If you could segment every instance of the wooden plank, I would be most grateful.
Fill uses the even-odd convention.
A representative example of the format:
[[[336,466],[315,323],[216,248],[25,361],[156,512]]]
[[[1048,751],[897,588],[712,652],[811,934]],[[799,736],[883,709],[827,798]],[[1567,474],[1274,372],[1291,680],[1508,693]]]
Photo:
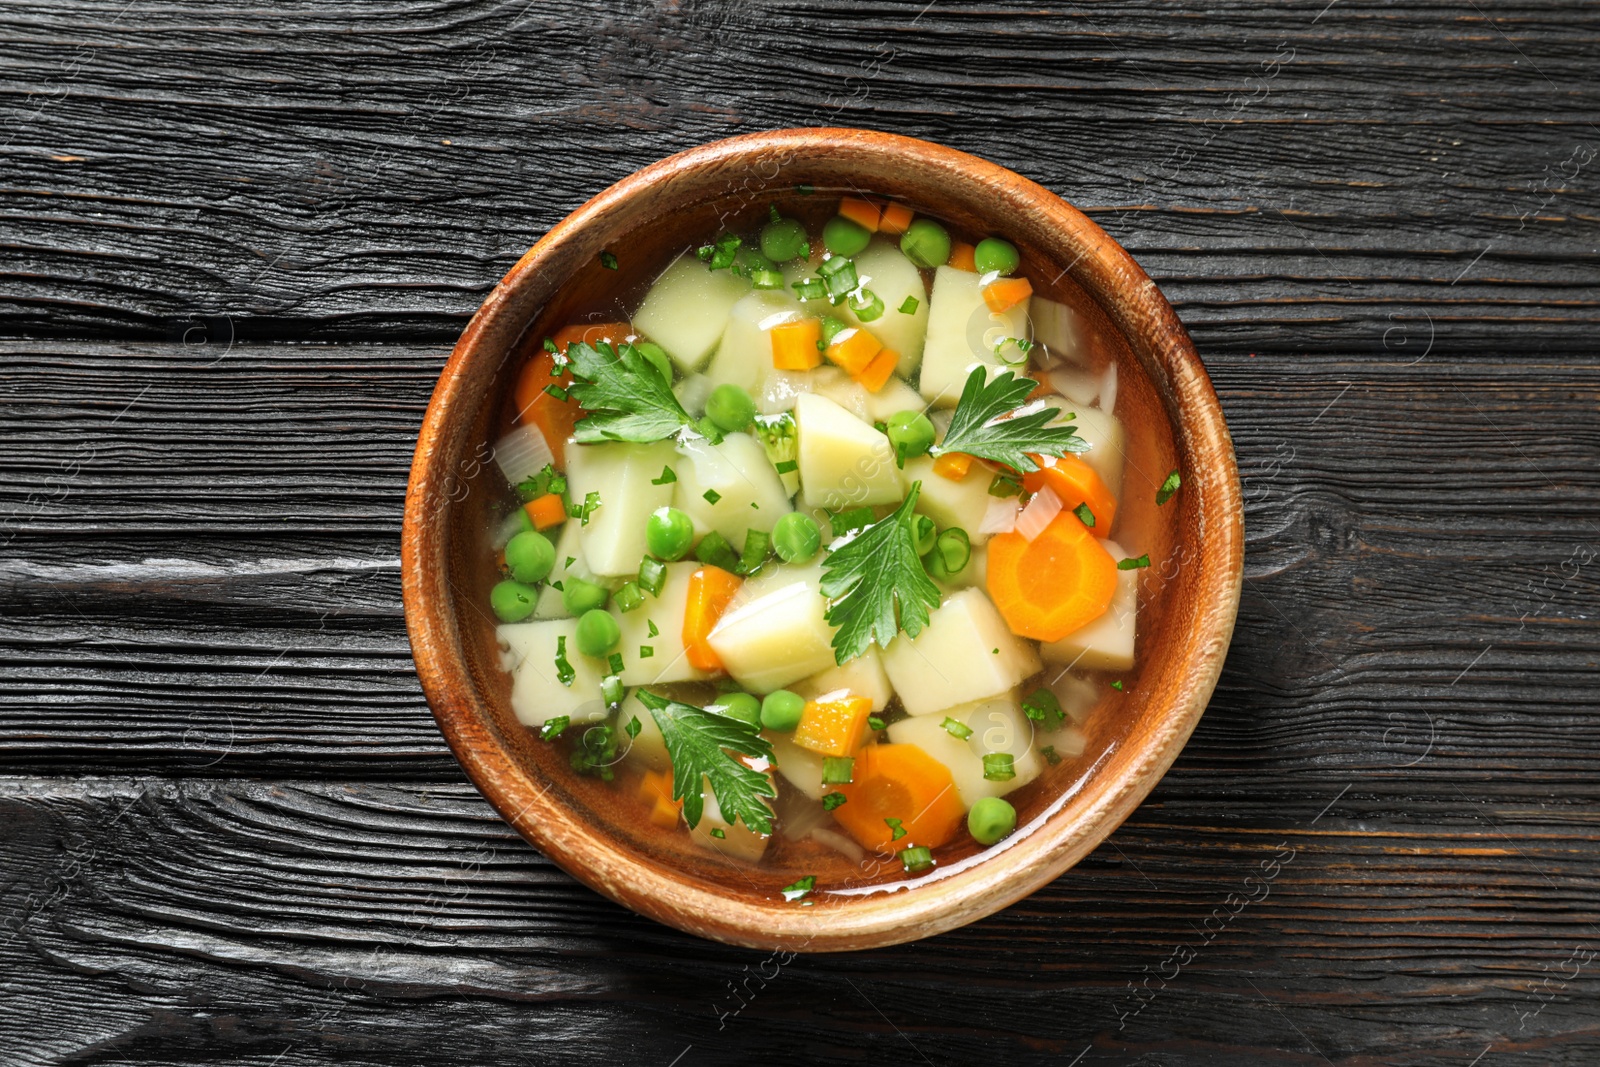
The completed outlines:
[[[945,141],[1031,175],[1089,211],[1157,277],[1203,345],[1246,351],[1267,346],[1382,352],[1400,327],[1437,332],[1458,346],[1502,347],[1506,328],[1529,330],[1518,350],[1552,351],[1589,345],[1598,319],[1600,189],[1594,185],[1600,86],[1590,75],[1600,18],[1593,8],[1543,0],[1485,10],[1436,4],[1316,3],[1269,9],[1237,0],[1190,12],[1124,4],[1040,10],[957,3],[585,5],[549,9],[506,1],[341,4],[336,12],[230,9],[225,17],[175,0],[126,5],[35,0],[0,11],[0,233],[0,334],[235,339],[448,340],[514,258],[565,213],[617,178],[668,153],[736,132],[793,124],[866,125]]]
[[[1026,1062],[1068,1062],[1085,1049],[1118,1063],[1186,1048],[1196,1061],[1244,1055],[1275,1063],[1382,1063],[1466,1063],[1488,1043],[1553,1064],[1584,1064],[1600,1045],[1582,1001],[1592,993],[1599,826],[1568,827],[1536,811],[1485,810],[1481,822],[1422,808],[1398,814],[1353,788],[1322,816],[1286,812],[1265,790],[1219,811],[1197,802],[1147,807],[1090,860],[1026,902],[969,928],[914,945],[864,954],[784,960],[695,941],[615,908],[563,876],[509,833],[468,787],[91,779],[68,782],[15,779],[0,783],[9,923],[0,939],[10,1011],[0,1013],[0,1044],[145,1062],[258,1062],[321,1063],[342,1047],[359,1063],[418,1062],[431,1045],[465,1061],[602,1063],[624,1048],[647,1062],[695,1047],[695,1062],[731,1062],[740,1048],[772,1047],[774,1062],[922,1057],[933,1063],[971,1063],[987,1050]]]

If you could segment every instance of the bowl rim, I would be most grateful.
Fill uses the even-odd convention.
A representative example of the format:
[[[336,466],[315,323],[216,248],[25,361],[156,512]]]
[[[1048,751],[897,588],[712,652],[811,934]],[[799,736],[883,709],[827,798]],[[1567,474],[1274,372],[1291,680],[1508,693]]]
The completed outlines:
[[[469,778],[514,829],[567,872],[616,903],[689,933],[752,948],[820,952],[880,947],[941,933],[993,913],[1042,888],[1094,849],[1132,813],[1176,759],[1202,714],[1219,678],[1237,614],[1243,571],[1242,502],[1234,453],[1218,400],[1192,342],[1163,295],[1127,252],[1088,217],[1042,186],[987,160],[938,144],[893,134],[834,127],[769,130],[715,141],[669,156],[621,179],[558,222],[512,266],[469,321],[440,375],[422,424],[408,484],[402,535],[402,585],[405,617],[419,680],[441,731]],[[512,297],[553,260],[568,258],[588,227],[660,182],[742,166],[776,150],[864,159],[894,154],[902,165],[970,184],[1022,206],[1081,250],[1068,269],[1076,279],[1087,273],[1122,293],[1128,305],[1104,310],[1123,333],[1142,338],[1170,389],[1180,467],[1196,451],[1223,458],[1222,468],[1185,484],[1206,518],[1207,560],[1198,589],[1197,627],[1181,643],[1187,669],[1163,715],[1121,776],[1107,780],[1074,821],[1058,819],[1062,797],[1042,824],[999,856],[975,862],[913,892],[885,892],[854,897],[847,905],[817,909],[735,899],[639,863],[634,849],[592,831],[559,802],[544,802],[544,790],[495,738],[471,678],[447,598],[452,595],[444,576],[448,525],[425,514],[453,459],[438,446],[469,367],[494,325],[513,313]]]

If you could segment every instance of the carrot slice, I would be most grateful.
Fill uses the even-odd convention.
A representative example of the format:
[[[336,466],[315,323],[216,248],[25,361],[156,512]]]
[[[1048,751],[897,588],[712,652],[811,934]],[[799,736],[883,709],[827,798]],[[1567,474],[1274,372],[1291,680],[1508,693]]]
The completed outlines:
[[[858,328],[846,328],[835,335],[835,341],[825,349],[828,359],[841,367],[852,376],[860,375],[883,347],[869,331]]]
[[[953,245],[948,264],[953,268],[972,272],[976,272],[975,253],[975,246],[962,242],[957,242]]]
[[[565,522],[568,516],[564,502],[560,494],[548,493],[524,504],[524,509],[537,530],[541,531]]]
[[[1096,520],[1091,532],[1098,538],[1107,537],[1113,526],[1117,508],[1117,500],[1092,467],[1075,454],[1061,457],[1029,455],[1041,468],[1023,475],[1022,484],[1026,492],[1033,493],[1048,486],[1061,501],[1065,509],[1069,511],[1085,504]]]
[[[852,783],[835,787],[847,800],[833,811],[834,817],[862,846],[887,853],[914,846],[939,847],[952,839],[963,822],[965,810],[948,768],[914,744],[877,744],[864,747],[856,757]],[[886,819],[895,819],[906,833],[897,839]]]
[[[1033,291],[1028,279],[1021,277],[997,278],[982,289],[982,296],[992,312],[1001,313],[1030,297]]]
[[[855,198],[842,198],[838,214],[855,222],[872,232],[878,232],[880,225],[880,212],[877,206],[867,200]]]
[[[537,426],[552,451],[555,467],[564,469],[564,446],[576,423],[584,414],[574,398],[559,399],[546,392],[547,387],[554,386],[564,390],[572,382],[569,372],[554,373],[554,356],[543,348],[523,367],[513,393],[520,423]],[[560,330],[550,339],[562,354],[571,343],[581,341],[592,344],[605,340],[616,344],[633,334],[627,323],[572,324]]]
[[[893,374],[898,364],[898,354],[886,348],[880,351],[854,379],[869,391],[874,393],[879,392]]]
[[[773,327],[770,332],[773,365],[775,369],[797,371],[809,370],[821,364],[822,356],[819,344],[821,337],[821,323],[819,319],[811,318],[781,324]]]
[[[691,574],[688,586],[682,635],[688,661],[698,670],[719,671],[723,669],[722,662],[708,642],[709,635],[742,584],[742,579],[718,567],[708,565],[699,568]]]
[[[913,212],[906,206],[896,203],[890,203],[883,210],[879,226],[880,232],[891,235],[903,234],[908,228],[913,218]]]
[[[932,469],[937,474],[954,481],[962,481],[972,468],[973,458],[970,454],[953,452],[941,454],[934,460]]]
[[[997,535],[989,541],[987,555],[987,588],[994,603],[1011,630],[1019,636],[1042,641],[1060,640],[1106,612],[1117,586],[1117,564],[1072,511],[1063,511],[1030,543],[1017,531]]]
[[[793,736],[796,745],[827,756],[851,756],[860,745],[865,733],[872,705],[871,700],[865,697],[846,696],[838,699],[807,702]]]

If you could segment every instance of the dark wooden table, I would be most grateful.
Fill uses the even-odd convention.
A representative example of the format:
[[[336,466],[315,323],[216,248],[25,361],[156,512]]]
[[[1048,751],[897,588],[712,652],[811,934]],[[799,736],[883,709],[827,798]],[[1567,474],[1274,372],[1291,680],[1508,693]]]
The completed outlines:
[[[263,9],[184,0],[15,0],[0,6],[0,739],[0,1065],[973,1064],[1594,1064],[1600,1061],[1600,345],[1600,7],[1556,2],[1004,5],[957,2],[296,2]],[[961,931],[888,951],[788,960],[693,940],[616,908],[573,882],[508,831],[467,783],[440,739],[412,672],[398,594],[398,527],[414,432],[450,343],[493,282],[551,223],[608,183],[670,152],[740,131],[819,123],[876,127],[946,142],[1016,168],[1083,207],[1147,267],[1193,332],[1233,426],[1248,501],[1245,597],[1222,685],[1185,754],[1137,814],[1088,860],[1031,899]]]

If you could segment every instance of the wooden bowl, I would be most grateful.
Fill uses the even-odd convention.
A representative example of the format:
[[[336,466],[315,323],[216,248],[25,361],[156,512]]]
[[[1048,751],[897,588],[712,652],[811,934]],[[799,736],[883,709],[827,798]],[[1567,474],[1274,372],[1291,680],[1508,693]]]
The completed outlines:
[[[1044,188],[992,163],[920,140],[848,129],[792,129],[721,140],[665,159],[608,188],[553,228],[503,278],[468,325],[442,373],[419,436],[402,533],[406,619],[421,683],[441,729],[473,782],[516,830],[575,877],[619,903],[681,930],[738,945],[801,951],[847,950],[894,944],[948,930],[1004,908],[1060,875],[1111,833],[1152,789],[1188,739],[1215,686],[1235,623],[1242,573],[1242,504],[1231,440],[1206,373],[1170,306],[1128,254],[1090,220]],[[954,847],[933,872],[908,879],[884,862],[866,871],[837,856],[806,905],[785,902],[779,890],[797,870],[736,867],[685,842],[682,833],[643,826],[633,798],[568,770],[563,747],[540,742],[511,714],[509,676],[501,672],[486,593],[497,577],[487,536],[507,492],[490,458],[490,444],[508,424],[510,387],[532,343],[604,297],[636,294],[674,253],[723,229],[755,227],[775,198],[804,212],[807,187],[888,195],[970,234],[1002,233],[1023,252],[1022,272],[1087,318],[1102,349],[1091,358],[1119,361],[1118,413],[1128,429],[1127,471],[1115,534],[1130,552],[1148,552],[1153,566],[1142,574],[1137,666],[1090,717],[1088,749],[1014,794],[1020,831],[993,848]],[[1155,505],[1156,486],[1176,467],[1183,487],[1163,508]],[[601,266],[603,249],[618,254],[620,270]]]

